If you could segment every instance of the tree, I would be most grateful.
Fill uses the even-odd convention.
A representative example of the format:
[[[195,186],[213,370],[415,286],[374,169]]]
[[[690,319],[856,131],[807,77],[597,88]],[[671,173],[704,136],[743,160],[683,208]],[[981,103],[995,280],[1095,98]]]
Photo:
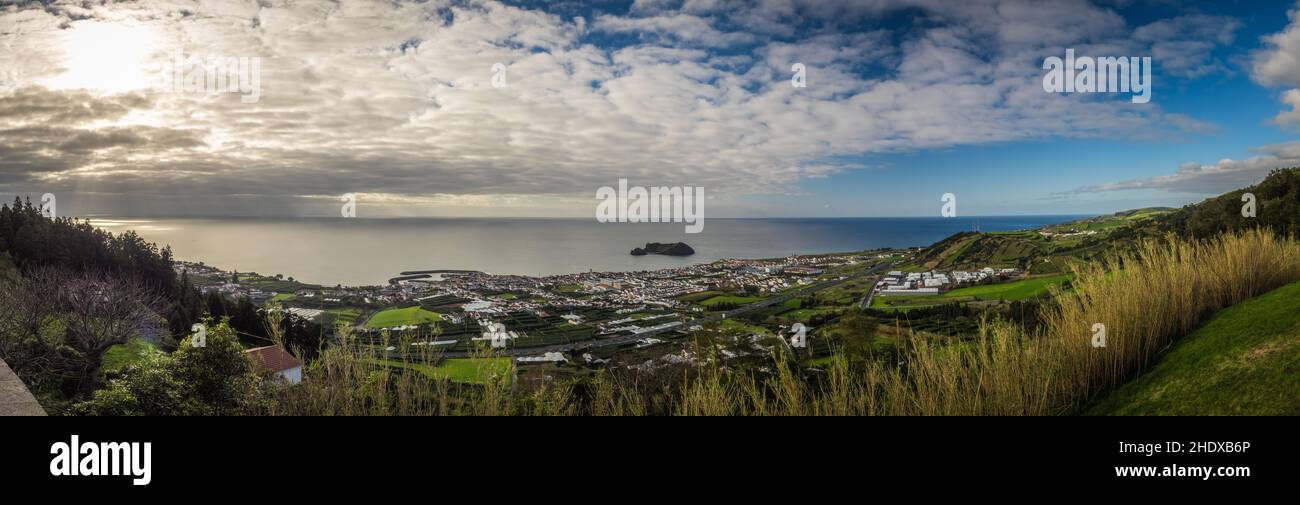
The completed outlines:
[[[55,360],[60,327],[52,317],[49,297],[39,295],[39,291],[30,280],[13,271],[0,272],[0,356],[16,374],[34,389],[41,389],[45,382],[58,380],[52,369]]]
[[[37,268],[26,279],[14,282],[15,291],[5,298],[5,304],[23,311],[16,319],[7,318],[10,322],[0,339],[12,346],[23,348],[28,357],[39,357],[36,365],[41,373],[50,374],[72,382],[64,390],[88,395],[98,386],[97,373],[106,351],[114,345],[125,343],[133,336],[155,341],[166,332],[165,323],[156,313],[164,304],[161,297],[133,278],[88,272],[78,273],[56,268]]]
[[[119,377],[111,379],[105,388],[96,391],[91,399],[74,405],[69,412],[75,415],[103,415],[120,416],[135,415],[158,416],[201,415],[209,411],[194,394],[194,388],[176,377],[172,359],[166,355],[159,353],[150,356],[141,362],[131,365],[121,372]]]
[[[229,415],[239,413],[242,408],[256,401],[260,381],[255,372],[251,361],[244,352],[238,337],[227,321],[223,320],[218,324],[207,328],[205,346],[193,347],[192,337],[185,337],[172,357],[171,369],[177,379],[193,388],[193,393],[197,400],[204,405],[208,415]]]
[[[106,350],[137,335],[167,350],[175,348],[174,335],[189,334],[190,326],[209,313],[217,320],[229,316],[234,330],[265,337],[265,326],[258,308],[247,300],[230,301],[216,291],[205,297],[193,284],[187,273],[176,274],[170,248],[153,245],[129,230],[117,236],[94,227],[89,222],[66,218],[51,219],[29,202],[16,198],[11,205],[0,205],[0,355],[31,388],[60,393],[67,399],[85,398],[104,382],[99,370]],[[290,327],[290,339],[308,349],[310,327]],[[123,384],[106,394],[119,394],[139,385]]]
[[[228,415],[262,412],[268,397],[262,383],[228,323],[224,321],[207,329],[205,346],[195,348],[190,337],[185,338],[172,356],[157,353],[119,372],[88,400],[74,405],[69,412],[80,415]]]
[[[250,344],[264,345],[268,336],[264,319],[261,308],[246,297],[239,297],[235,302],[229,313],[229,325],[238,334],[250,336],[251,340]]]
[[[177,297],[173,302],[168,315],[168,321],[173,335],[182,335],[188,333],[193,324],[197,322],[202,318],[205,311],[205,302],[199,291],[191,282],[187,271],[183,271],[177,293]],[[164,340],[164,348],[169,351],[175,350],[176,341],[170,337]]]
[[[106,275],[92,272],[75,273],[53,268],[43,268],[31,273],[31,284],[48,292],[30,295],[48,295],[50,315],[58,320],[62,328],[61,340],[48,343],[56,346],[61,368],[75,375],[79,392],[89,394],[99,385],[96,376],[105,354],[113,345],[124,344],[132,337],[141,337],[149,341],[155,341],[165,333],[165,324],[158,314],[166,302],[160,296],[132,277]]]

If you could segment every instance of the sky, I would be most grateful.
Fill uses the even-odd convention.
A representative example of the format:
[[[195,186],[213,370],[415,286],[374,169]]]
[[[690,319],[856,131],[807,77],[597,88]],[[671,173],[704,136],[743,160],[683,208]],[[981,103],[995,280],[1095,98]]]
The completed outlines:
[[[1294,2],[895,0],[655,0],[583,2],[168,0],[112,3],[70,2],[0,3],[0,195],[56,195],[60,214],[88,216],[336,216],[345,194],[355,195],[358,217],[461,216],[592,217],[599,187],[618,185],[703,187],[708,217],[939,216],[946,192],[955,195],[960,215],[1096,214],[1149,206],[1179,206],[1260,181],[1272,168],[1300,166],[1300,6]],[[1054,93],[1043,88],[1045,59],[1065,57],[1067,49],[1091,57],[1151,57],[1151,101],[1135,104],[1126,93]],[[219,72],[182,66],[180,83],[167,81],[181,62],[227,62],[233,88],[203,81]]]

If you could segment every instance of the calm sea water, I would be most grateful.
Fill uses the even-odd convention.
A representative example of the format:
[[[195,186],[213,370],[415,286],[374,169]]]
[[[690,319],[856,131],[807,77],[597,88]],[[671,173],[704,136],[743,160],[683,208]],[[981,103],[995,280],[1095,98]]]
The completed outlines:
[[[707,219],[702,233],[686,234],[681,223],[644,224],[604,223],[575,219],[97,219],[93,223],[114,233],[132,229],[150,241],[171,245],[177,259],[199,261],[228,270],[251,271],[266,275],[281,274],[311,283],[354,285],[380,284],[404,270],[441,269],[467,269],[499,274],[545,275],[574,272],[647,270],[709,262],[723,258],[773,258],[787,255],[853,251],[886,247],[925,246],[978,225],[982,231],[1009,231],[1074,220],[1084,216],[965,217],[961,218]],[[697,251],[690,257],[630,256],[629,251],[648,242],[686,242]]]

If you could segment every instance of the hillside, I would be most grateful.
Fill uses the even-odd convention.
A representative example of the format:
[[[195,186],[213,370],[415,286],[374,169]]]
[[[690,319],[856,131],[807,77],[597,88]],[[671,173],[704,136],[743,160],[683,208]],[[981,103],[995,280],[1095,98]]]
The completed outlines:
[[[1206,238],[1227,231],[1237,231],[1257,227],[1264,227],[1287,236],[1300,236],[1300,168],[1276,169],[1259,184],[1227,193],[1186,207],[1162,217],[1158,222],[1159,231],[1172,233],[1185,237]],[[1257,198],[1256,218],[1242,217],[1242,195],[1250,192]]]
[[[1300,283],[1293,283],[1216,313],[1208,323],[1188,336],[1177,341],[1161,355],[1150,370],[1093,403],[1084,413],[1093,415],[1300,415]]]
[[[987,267],[1002,268],[1006,267],[1023,269],[1035,274],[1061,273],[1070,271],[1070,264],[1097,259],[1112,247],[1133,241],[1138,235],[1132,231],[1135,226],[1144,226],[1170,211],[1159,209],[1142,209],[1044,227],[1034,230],[984,233],[966,232],[956,234],[921,251],[914,261],[914,269],[967,270]]]
[[[939,269],[944,270],[979,268],[986,266],[1022,268],[1036,274],[1067,272],[1073,263],[1098,259],[1110,251],[1130,247],[1140,239],[1171,234],[1181,237],[1202,239],[1228,232],[1264,227],[1284,236],[1300,237],[1300,168],[1277,169],[1258,184],[1180,208],[1154,207],[1129,210],[1025,231],[984,233],[966,232],[955,234],[921,251],[909,268],[917,270]],[[1251,192],[1256,198],[1256,217],[1242,217],[1242,195]]]

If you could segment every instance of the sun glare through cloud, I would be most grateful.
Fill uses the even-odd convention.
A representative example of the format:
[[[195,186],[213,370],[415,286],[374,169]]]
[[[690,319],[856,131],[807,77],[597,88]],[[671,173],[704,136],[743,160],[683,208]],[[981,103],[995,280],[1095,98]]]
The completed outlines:
[[[72,23],[72,27],[59,34],[57,44],[62,57],[60,64],[63,72],[41,83],[53,90],[85,90],[102,94],[109,94],[140,90],[150,87],[156,81],[156,72],[151,72],[151,59],[156,55],[158,36],[154,29],[146,25],[130,22],[106,22],[85,20]]]

